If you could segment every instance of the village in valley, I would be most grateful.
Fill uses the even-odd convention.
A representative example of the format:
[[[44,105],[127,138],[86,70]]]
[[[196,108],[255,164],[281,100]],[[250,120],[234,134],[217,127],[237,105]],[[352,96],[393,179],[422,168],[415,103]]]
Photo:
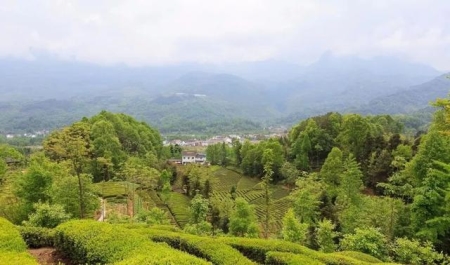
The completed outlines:
[[[177,158],[173,158],[169,160],[172,163],[185,165],[190,163],[207,164],[206,147],[213,145],[223,143],[231,147],[234,140],[243,143],[248,140],[250,143],[257,144],[261,141],[266,139],[282,137],[286,135],[286,128],[279,128],[273,129],[272,127],[269,134],[251,134],[241,135],[235,134],[223,135],[219,135],[204,139],[197,139],[195,136],[189,137],[184,140],[179,139],[179,138],[171,140],[163,140],[163,146],[176,146],[182,148],[181,157]]]

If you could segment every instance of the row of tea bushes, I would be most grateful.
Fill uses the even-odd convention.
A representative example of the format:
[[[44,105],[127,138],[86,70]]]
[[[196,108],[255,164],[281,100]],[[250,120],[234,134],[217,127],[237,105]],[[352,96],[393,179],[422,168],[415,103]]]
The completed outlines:
[[[379,260],[366,254],[355,252],[346,252],[324,253],[312,250],[298,244],[280,240],[272,240],[230,237],[223,237],[218,240],[231,246],[237,249],[247,257],[259,263],[264,263],[270,260],[270,264],[299,264],[294,261],[307,258],[314,260],[317,264],[336,265],[361,265],[390,264],[388,263],[383,263]],[[269,257],[268,252],[276,252],[278,253],[272,253]],[[277,259],[277,263],[273,261]]]
[[[300,254],[296,254],[287,252],[270,251],[266,253],[266,257],[265,264],[282,265],[294,265],[298,264],[319,265],[335,264],[344,265],[348,264],[361,265],[388,265],[390,264],[395,265],[395,263],[375,263],[369,262],[362,260],[352,259],[346,256],[343,256],[342,253],[334,254],[325,254],[321,257],[311,257]],[[374,258],[372,257],[366,260],[371,260]]]
[[[151,242],[146,236],[140,234],[135,231],[118,226],[100,222],[85,220],[79,220],[77,221],[70,221],[61,225],[56,228],[55,245],[61,252],[65,254],[76,264],[211,264],[206,261],[170,247],[165,244]]]
[[[351,251],[328,253],[319,252],[297,244],[281,240],[274,240],[256,239],[232,237],[221,237],[217,238],[205,237],[201,237],[184,233],[180,231],[164,229],[160,229],[155,227],[147,228],[145,226],[131,225],[125,225],[127,228],[149,236],[153,241],[164,242],[175,248],[185,251],[191,254],[208,260],[215,264],[254,264],[254,262],[261,264],[289,264],[346,265],[364,265],[387,264],[369,255],[363,253]]]
[[[161,230],[152,228],[148,229],[134,229],[142,234],[147,234],[152,241],[160,242],[164,242],[168,244],[172,247],[189,253],[195,256],[203,258],[217,265],[251,265],[255,263],[240,253],[239,251],[228,245],[209,237],[201,237],[180,232],[179,233]]]
[[[55,230],[53,229],[41,227],[17,226],[19,227],[17,227],[23,239],[28,247],[33,248],[49,247],[53,247],[54,245]]]
[[[325,263],[313,259],[306,256],[284,252],[283,252],[270,251],[266,253],[266,264],[280,265],[289,264],[299,264],[318,265],[325,265]]]
[[[32,256],[26,252],[27,248],[26,244],[23,240],[17,228],[7,220],[0,218],[0,264],[19,265],[36,265],[38,264]]]

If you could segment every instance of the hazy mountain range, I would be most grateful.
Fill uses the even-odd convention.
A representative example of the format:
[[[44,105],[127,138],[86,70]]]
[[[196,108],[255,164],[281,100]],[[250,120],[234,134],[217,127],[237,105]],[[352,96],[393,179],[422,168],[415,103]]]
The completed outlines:
[[[288,125],[302,118],[331,111],[357,112],[367,114],[394,113],[408,113],[424,108],[437,97],[446,97],[450,87],[450,80],[440,72],[428,66],[388,57],[365,59],[354,57],[336,57],[326,52],[317,62],[305,67],[280,61],[270,61],[221,65],[187,64],[171,66],[131,68],[123,65],[115,66],[103,66],[77,62],[60,61],[47,58],[39,58],[33,61],[26,61],[0,58],[0,132],[56,128],[95,113],[102,109],[124,112],[157,126],[164,132],[186,132],[190,131],[211,132],[215,129],[222,130],[254,129],[260,126],[282,121]]]

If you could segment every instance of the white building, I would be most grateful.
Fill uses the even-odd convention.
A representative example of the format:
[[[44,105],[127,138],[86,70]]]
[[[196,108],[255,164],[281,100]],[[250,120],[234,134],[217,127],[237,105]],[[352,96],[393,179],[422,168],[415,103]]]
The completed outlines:
[[[199,153],[191,151],[183,151],[182,154],[182,164],[185,165],[191,163],[197,163],[202,164],[206,162],[206,154]]]

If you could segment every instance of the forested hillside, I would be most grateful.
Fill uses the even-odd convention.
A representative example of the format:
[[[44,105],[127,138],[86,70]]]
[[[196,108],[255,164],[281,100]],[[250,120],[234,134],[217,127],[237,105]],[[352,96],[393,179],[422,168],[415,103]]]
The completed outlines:
[[[226,64],[220,65],[188,64],[160,67],[150,67],[102,66],[78,62],[69,63],[42,57],[35,61],[24,61],[8,59],[0,59],[0,77],[3,81],[0,85],[0,132],[6,134],[50,130],[66,126],[86,116],[91,116],[103,110],[125,113],[146,121],[156,127],[163,133],[195,133],[212,134],[220,132],[253,131],[272,125],[291,126],[299,120],[333,111],[367,114],[405,114],[425,108],[429,102],[438,97],[445,97],[450,83],[440,72],[428,66],[404,61],[394,58],[377,57],[370,59],[363,59],[353,56],[336,56],[325,53],[319,60],[306,67],[275,61],[266,61],[249,64]]]
[[[90,118],[85,118],[51,134],[44,141],[43,150],[24,155],[13,146],[1,145],[0,152],[0,216],[22,227],[21,231],[29,246],[53,245],[64,253],[71,252],[70,259],[82,262],[122,262],[126,264],[136,264],[151,257],[161,259],[154,251],[144,254],[143,249],[157,242],[166,242],[170,246],[191,254],[185,258],[195,263],[231,264],[237,262],[279,264],[334,264],[337,259],[343,264],[394,262],[405,264],[443,264],[448,262],[450,224],[447,201],[449,187],[450,99],[437,100],[432,126],[426,134],[414,136],[403,134],[403,124],[387,115],[371,116],[331,113],[306,119],[294,126],[286,137],[269,139],[256,143],[234,141],[230,146],[223,143],[208,146],[206,150],[209,166],[172,164],[166,161],[180,152],[173,146],[163,146],[157,130],[129,116],[103,111]],[[213,241],[206,245],[224,244],[221,251],[230,251],[232,259],[217,259],[217,251],[200,244],[206,237]],[[186,254],[166,246],[159,251],[181,257]],[[110,222],[111,226],[97,221],[66,221],[72,219],[94,219]],[[102,250],[93,248],[97,239],[104,243]],[[138,254],[139,258],[128,256],[128,250]],[[28,241],[43,232],[37,241]],[[83,238],[84,233],[91,235],[92,239]],[[111,252],[115,244],[122,246]],[[113,236],[106,231],[116,231]]]
[[[449,92],[450,84],[450,80],[447,75],[442,75],[428,82],[410,88],[410,90],[398,92],[394,94],[377,98],[372,100],[366,105],[357,110],[358,112],[363,113],[381,114],[384,113],[400,114],[398,113],[406,114],[423,109],[430,104],[431,99],[442,97]]]

